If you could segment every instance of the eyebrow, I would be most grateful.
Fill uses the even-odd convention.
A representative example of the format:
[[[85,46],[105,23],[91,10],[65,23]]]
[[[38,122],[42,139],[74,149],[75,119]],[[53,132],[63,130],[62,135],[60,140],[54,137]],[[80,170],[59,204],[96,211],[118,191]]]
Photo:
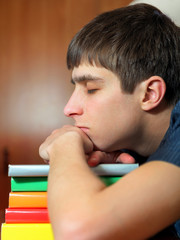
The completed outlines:
[[[72,78],[71,81],[72,84],[75,84],[76,82],[80,83],[78,82],[91,81],[101,81],[104,79],[97,77],[96,77],[90,74],[86,75],[84,75]]]

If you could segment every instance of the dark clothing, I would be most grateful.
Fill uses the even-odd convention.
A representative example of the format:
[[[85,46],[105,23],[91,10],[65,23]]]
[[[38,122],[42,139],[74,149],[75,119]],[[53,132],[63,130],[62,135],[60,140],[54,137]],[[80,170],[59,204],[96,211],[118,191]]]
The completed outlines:
[[[180,101],[178,101],[173,110],[171,115],[170,124],[168,129],[156,152],[149,157],[148,158],[140,156],[137,153],[127,150],[124,151],[127,152],[135,158],[137,162],[141,165],[147,162],[154,161],[158,160],[168,162],[175,165],[180,167]],[[180,239],[180,218],[176,223],[171,226],[170,226],[154,236],[155,237],[149,238],[152,240],[175,240]]]
[[[176,165],[180,167],[180,101],[178,101],[178,102],[174,108],[171,115],[170,125],[161,143],[156,152],[149,157],[146,162],[154,161],[156,160],[160,160],[168,162]],[[180,220],[179,219],[173,226],[168,228],[154,237],[154,238],[151,239],[180,239]],[[172,233],[170,238],[164,238],[166,236],[168,237],[167,232],[168,234]],[[160,237],[162,233],[163,238]],[[163,234],[167,233],[164,236]]]
[[[174,108],[171,115],[170,125],[159,147],[155,153],[150,156],[147,160],[147,162],[155,160],[160,160],[175,164],[176,165],[180,167],[180,101],[178,101],[178,102]]]

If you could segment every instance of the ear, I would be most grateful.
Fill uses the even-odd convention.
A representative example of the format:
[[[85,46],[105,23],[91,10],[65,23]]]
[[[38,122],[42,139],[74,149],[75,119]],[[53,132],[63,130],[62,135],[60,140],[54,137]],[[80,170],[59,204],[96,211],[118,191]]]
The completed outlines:
[[[143,93],[141,101],[141,106],[144,111],[149,111],[157,107],[161,102],[164,97],[166,90],[166,85],[164,81],[161,77],[157,76],[153,76],[148,79],[142,82],[143,86]]]

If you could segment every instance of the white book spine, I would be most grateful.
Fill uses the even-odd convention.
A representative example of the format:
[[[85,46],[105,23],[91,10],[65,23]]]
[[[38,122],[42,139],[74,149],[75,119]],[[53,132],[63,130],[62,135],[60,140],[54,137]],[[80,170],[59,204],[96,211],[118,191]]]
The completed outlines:
[[[8,176],[13,177],[34,176],[48,176],[49,170],[49,165],[9,165],[9,167]],[[122,176],[130,172],[135,169],[140,165],[138,164],[99,164],[98,166],[94,167],[91,168],[94,173],[99,176]]]

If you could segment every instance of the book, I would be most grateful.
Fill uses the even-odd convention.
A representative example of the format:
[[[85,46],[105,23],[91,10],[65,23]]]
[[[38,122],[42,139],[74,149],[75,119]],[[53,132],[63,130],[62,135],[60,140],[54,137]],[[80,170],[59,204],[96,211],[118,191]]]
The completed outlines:
[[[47,186],[48,184],[47,177],[11,177],[11,190],[12,192],[17,191],[47,191]]]
[[[47,192],[10,192],[9,195],[9,208],[47,208]]]
[[[123,176],[139,167],[139,164],[121,164],[117,163],[119,164],[99,164],[98,166],[94,167],[91,168],[94,173],[99,176]]]
[[[48,176],[49,170],[49,165],[44,164],[42,165],[37,165],[39,164],[35,165],[31,164],[32,165],[9,165],[8,168],[8,176],[14,176],[12,177],[19,176]]]
[[[23,192],[30,191],[47,191],[48,182],[47,177],[11,177],[11,191],[13,192],[18,191],[16,192],[25,191]],[[120,179],[122,177],[118,177],[100,176],[100,179],[108,186],[114,183]]]
[[[54,240],[53,235],[52,228],[50,223],[34,223],[26,224],[28,223],[11,224],[3,223],[2,226],[1,231],[2,229],[1,236],[2,240]]]
[[[47,223],[51,222],[49,220],[48,209],[46,208],[8,208],[6,209],[5,210],[5,222],[8,223]]]
[[[99,176],[122,176],[126,174],[139,167],[139,165],[138,163],[134,164],[121,164],[117,163],[119,164],[99,164],[99,165],[95,167],[91,167],[92,171]],[[8,174],[8,176],[12,177],[35,176],[48,176],[49,170],[49,165],[44,165],[9,165]]]
[[[103,181],[106,186],[109,186],[115,183],[123,177],[114,177],[116,176],[112,177],[106,176],[102,176],[100,177],[101,181]]]

